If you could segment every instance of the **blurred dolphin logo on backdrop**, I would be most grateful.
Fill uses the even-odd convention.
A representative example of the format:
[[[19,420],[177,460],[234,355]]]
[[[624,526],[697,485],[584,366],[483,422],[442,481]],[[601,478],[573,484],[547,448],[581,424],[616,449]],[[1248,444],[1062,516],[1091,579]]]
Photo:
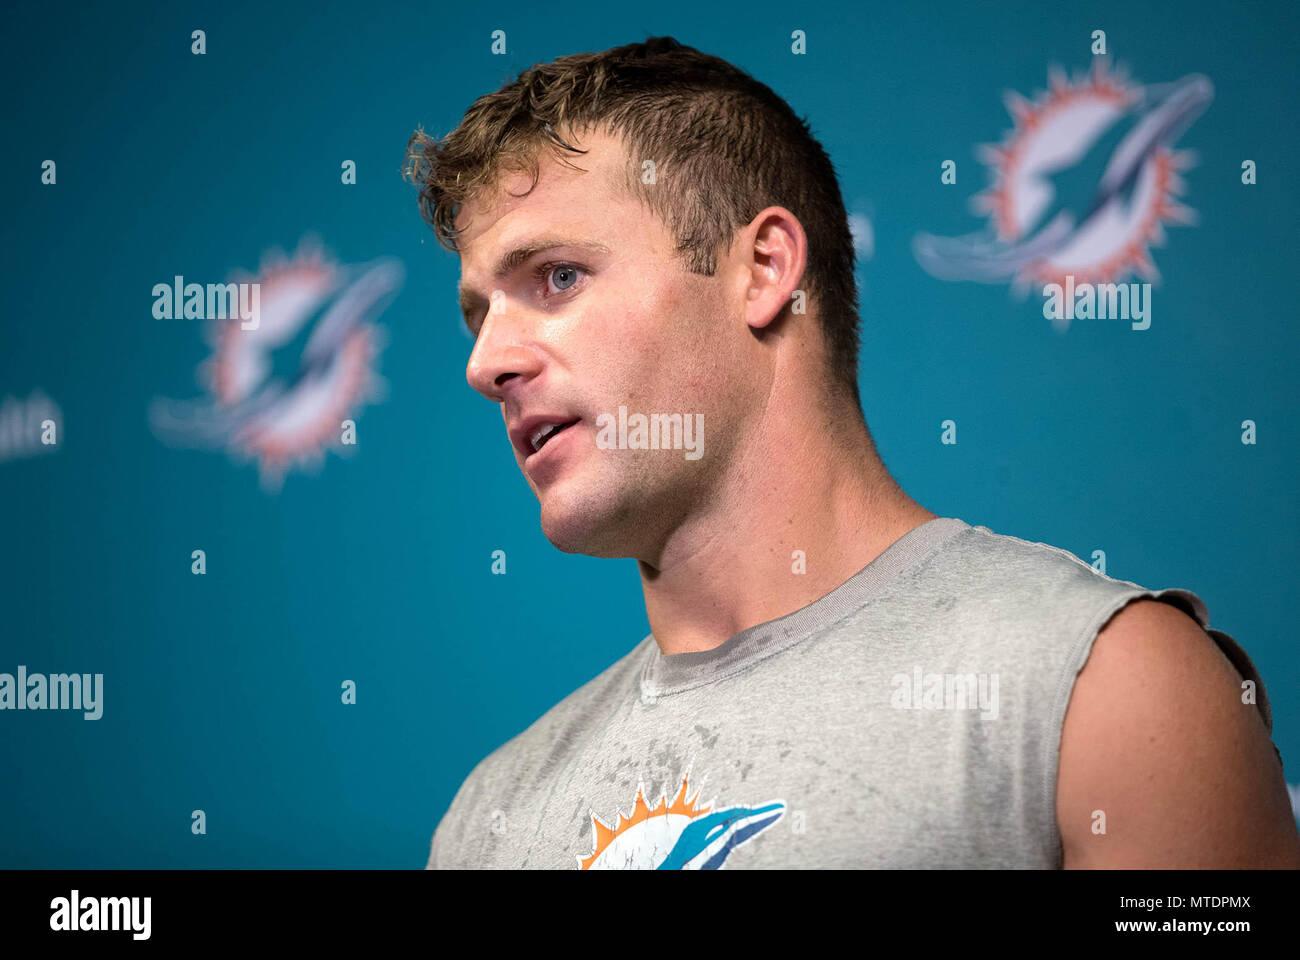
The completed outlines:
[[[236,281],[260,284],[260,318],[252,328],[237,316],[210,322],[204,333],[213,351],[199,369],[199,379],[209,395],[191,401],[154,400],[149,412],[152,429],[159,440],[175,446],[226,449],[239,458],[257,460],[263,488],[278,491],[288,470],[300,465],[321,466],[326,449],[345,450],[343,423],[365,405],[382,399],[386,387],[375,366],[384,345],[383,330],[372,322],[399,291],[405,274],[400,262],[387,257],[362,265],[341,265],[323,253],[316,241],[307,239],[291,259],[276,250],[265,254],[258,275],[238,274]]]
[[[1193,224],[1194,213],[1174,199],[1186,191],[1179,173],[1196,162],[1192,153],[1174,150],[1174,145],[1214,98],[1210,79],[1194,74],[1172,83],[1141,87],[1098,56],[1087,75],[1067,79],[1060,67],[1049,70],[1049,90],[1031,101],[1011,91],[1004,98],[1015,125],[1000,144],[979,146],[977,154],[993,176],[991,187],[972,198],[972,211],[989,216],[989,229],[966,237],[946,238],[918,232],[912,250],[921,266],[939,279],[1008,282],[1022,295],[1034,284],[1061,283],[1068,274],[1078,283],[1112,283],[1135,272],[1149,281],[1160,279],[1148,249],[1165,243],[1164,224]],[[1125,131],[1119,122],[1128,116],[1134,121]]]

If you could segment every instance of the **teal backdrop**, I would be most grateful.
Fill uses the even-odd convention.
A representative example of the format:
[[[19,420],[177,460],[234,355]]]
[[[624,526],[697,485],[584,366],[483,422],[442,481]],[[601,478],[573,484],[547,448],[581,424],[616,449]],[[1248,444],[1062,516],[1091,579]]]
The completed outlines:
[[[423,867],[433,829],[472,766],[642,639],[648,630],[634,563],[562,555],[541,536],[536,502],[516,468],[497,410],[465,385],[469,342],[455,304],[458,258],[437,246],[399,172],[414,127],[446,133],[474,100],[535,62],[664,35],[734,61],[785,97],[829,150],[860,232],[863,405],[884,459],[909,493],[936,513],[1062,547],[1088,560],[1104,549],[1108,574],[1154,587],[1188,586],[1255,659],[1270,691],[1289,783],[1300,781],[1300,668],[1293,604],[1300,569],[1296,318],[1298,7],[1292,3],[692,4],[393,3],[7,4],[0,40],[6,145],[0,156],[6,303],[0,316],[0,397],[12,400],[0,462],[0,671],[103,673],[102,718],[57,711],[0,711],[0,865],[10,867]],[[941,281],[920,268],[910,246],[917,231],[958,236],[982,225],[966,204],[988,179],[974,152],[1010,127],[1002,93],[1044,89],[1050,65],[1086,70],[1094,29],[1105,29],[1111,57],[1145,84],[1201,73],[1213,80],[1215,100],[1178,143],[1198,156],[1181,199],[1200,219],[1166,231],[1149,331],[1133,332],[1125,321],[1077,320],[1062,334],[1006,285]],[[358,444],[268,490],[253,462],[162,442],[149,423],[153,400],[201,396],[195,372],[209,351],[198,321],[154,317],[152,287],[177,275],[213,282],[311,234],[345,264],[394,257],[406,280],[382,315],[384,398],[357,411]],[[43,396],[59,410],[57,443],[33,445],[12,419]],[[941,444],[941,423],[958,423],[959,443]],[[940,183],[943,160],[957,161],[957,184]],[[506,551],[507,575],[491,574],[494,550]],[[206,31],[206,54],[190,53],[194,29]],[[791,53],[792,31],[806,31],[807,53]],[[206,574],[191,573],[193,550],[206,551]],[[42,184],[43,161],[57,162],[57,183]],[[356,184],[341,183],[343,161],[356,161]],[[206,835],[191,832],[192,811],[205,811]],[[1242,444],[1242,421],[1256,423],[1257,443]],[[1257,163],[1257,184],[1241,183],[1246,159]],[[496,29],[506,31],[506,54],[490,51]],[[356,683],[356,704],[341,703],[346,680]]]

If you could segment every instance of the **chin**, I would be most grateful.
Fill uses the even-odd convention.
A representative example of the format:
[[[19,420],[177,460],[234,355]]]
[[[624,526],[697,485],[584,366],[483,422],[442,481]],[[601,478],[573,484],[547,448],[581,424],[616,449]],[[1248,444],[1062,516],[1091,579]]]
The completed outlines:
[[[540,517],[542,532],[553,546],[563,552],[607,558],[623,558],[637,556],[635,531],[644,537],[647,520],[635,506],[636,498],[620,498],[608,489],[594,492],[570,489],[564,484],[558,484],[540,496]]]

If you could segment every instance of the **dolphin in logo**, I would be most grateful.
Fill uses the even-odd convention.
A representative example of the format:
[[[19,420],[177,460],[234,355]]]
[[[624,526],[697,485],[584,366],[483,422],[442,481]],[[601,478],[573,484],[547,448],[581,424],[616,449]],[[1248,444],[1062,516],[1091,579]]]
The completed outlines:
[[[772,825],[784,815],[785,804],[780,801],[758,806],[736,806],[694,819],[683,831],[663,862],[656,868],[662,870],[687,869],[718,869],[733,849]]]

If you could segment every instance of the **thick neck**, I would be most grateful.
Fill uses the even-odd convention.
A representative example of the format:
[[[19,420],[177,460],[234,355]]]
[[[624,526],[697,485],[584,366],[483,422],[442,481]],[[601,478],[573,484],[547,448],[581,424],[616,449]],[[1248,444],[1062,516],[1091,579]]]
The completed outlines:
[[[790,613],[818,600],[851,578],[904,534],[937,515],[916,504],[894,482],[879,459],[864,425],[844,426],[845,418],[814,410],[796,411],[786,406],[783,416],[767,416],[712,497],[672,532],[654,564],[639,562],[649,626],[663,654],[710,650],[745,629]],[[808,429],[808,423],[820,424],[822,429]]]

